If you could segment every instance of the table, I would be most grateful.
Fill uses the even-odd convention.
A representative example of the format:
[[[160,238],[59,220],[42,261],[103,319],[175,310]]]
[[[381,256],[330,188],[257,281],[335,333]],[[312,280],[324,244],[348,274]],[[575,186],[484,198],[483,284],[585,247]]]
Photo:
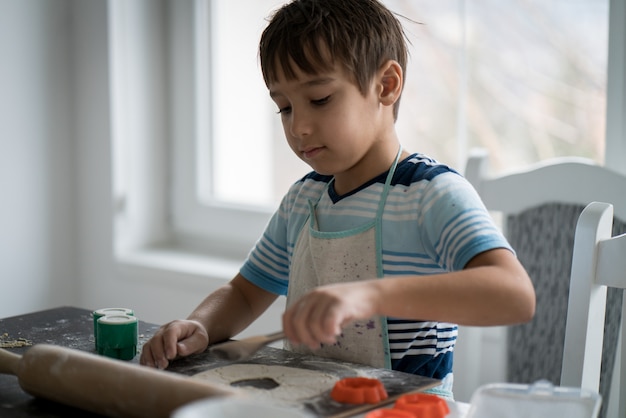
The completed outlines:
[[[1,341],[27,341],[33,344],[51,344],[79,350],[95,354],[96,352],[93,334],[93,319],[90,310],[73,307],[61,307],[53,309],[46,310],[8,318],[0,319],[0,331]],[[78,416],[90,418],[103,416],[47,400],[33,397],[21,389],[16,376],[0,374],[0,416],[8,418],[43,417],[57,417]],[[219,360],[207,360],[206,356],[192,356],[179,360],[169,370],[190,376],[210,362],[217,363]],[[271,362],[273,357],[282,364],[302,360],[285,351],[267,347],[263,359]],[[159,326],[139,320],[138,328],[139,338],[139,348],[152,337]],[[390,374],[395,372],[376,369],[382,379],[388,379],[390,385],[402,386],[406,384],[413,384],[423,378],[410,374],[407,381],[394,382],[396,375]],[[17,354],[22,354],[30,347],[9,348],[8,350]],[[131,362],[138,363],[140,356],[136,356]],[[333,362],[337,367],[341,364]]]
[[[46,310],[3,319],[0,319],[0,333],[3,337],[2,341],[10,340],[17,341],[24,339],[34,344],[41,343],[52,344],[71,348],[96,354],[93,332],[93,319],[89,310],[73,307],[60,307],[54,309]],[[34,397],[21,390],[16,376],[0,374],[0,416],[9,418],[54,417],[80,416],[86,418],[103,416],[57,403]],[[139,341],[140,346],[152,336],[159,326],[155,324],[150,324],[140,320],[138,325]],[[7,348],[17,354],[22,354],[30,347]],[[139,355],[130,362],[138,363]]]

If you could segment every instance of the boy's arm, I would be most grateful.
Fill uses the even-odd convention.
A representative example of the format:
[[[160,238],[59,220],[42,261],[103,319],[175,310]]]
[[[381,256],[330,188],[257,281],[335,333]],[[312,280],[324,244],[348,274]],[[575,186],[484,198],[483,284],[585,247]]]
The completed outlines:
[[[304,344],[314,348],[321,343],[332,343],[344,325],[353,320],[368,318],[377,315],[418,320],[428,320],[478,326],[503,325],[526,322],[533,318],[535,307],[535,295],[532,283],[525,270],[511,251],[504,249],[493,249],[477,255],[460,271],[428,276],[398,276],[325,286],[316,289],[288,308],[283,318],[283,327],[288,338],[295,344]]]
[[[141,364],[153,367],[166,368],[170,361],[179,356],[185,356],[204,351],[210,342],[218,342],[229,338],[235,335],[245,328],[266,310],[276,300],[277,295],[270,293],[251,283],[238,273],[234,279],[206,297],[192,312],[186,320],[176,320],[168,323],[159,328],[155,334],[143,347],[140,359]]]
[[[203,325],[208,333],[209,339],[212,343],[230,338],[244,329],[255,320],[277,299],[276,295],[265,290],[250,282],[238,273],[233,280],[211,294],[188,316],[188,320],[197,321]]]
[[[378,283],[381,294],[378,300],[381,304],[377,309],[381,315],[425,319],[475,326],[509,325],[531,321],[535,310],[535,297],[534,288],[528,274],[511,251],[504,249],[493,249],[477,255],[460,271],[432,276],[392,279],[387,283]]]

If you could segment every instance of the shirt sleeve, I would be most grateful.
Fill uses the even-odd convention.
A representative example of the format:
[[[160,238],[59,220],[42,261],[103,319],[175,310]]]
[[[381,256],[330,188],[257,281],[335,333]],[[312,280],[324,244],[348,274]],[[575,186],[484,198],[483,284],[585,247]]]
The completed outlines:
[[[277,210],[270,219],[263,234],[249,253],[240,270],[240,274],[252,283],[272,293],[279,295],[286,295],[288,289],[290,249],[293,245],[290,241],[289,229],[294,220],[294,203],[303,186],[303,181],[298,181],[292,185],[290,189],[283,198]]]
[[[446,173],[435,177],[430,182],[423,196],[422,209],[418,227],[424,247],[442,268],[448,271],[455,271],[463,269],[472,258],[485,251],[498,248],[504,248],[514,251],[493,220],[476,191],[466,179],[457,173]]]

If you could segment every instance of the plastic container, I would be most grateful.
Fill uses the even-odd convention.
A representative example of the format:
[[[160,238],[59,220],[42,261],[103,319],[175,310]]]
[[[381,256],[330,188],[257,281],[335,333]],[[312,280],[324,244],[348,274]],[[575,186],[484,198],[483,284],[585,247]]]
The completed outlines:
[[[359,377],[348,377],[337,381],[331,391],[331,398],[337,402],[351,404],[374,404],[388,398],[388,395],[381,381],[373,378]]]
[[[402,410],[391,407],[386,407],[371,411],[363,417],[368,418],[401,418],[408,417],[415,418],[420,416],[405,410]],[[444,418],[467,418],[467,414],[469,410],[470,405],[469,403],[452,401],[445,400],[446,403],[450,411]]]
[[[539,381],[531,385],[519,384],[491,384],[479,387],[472,396],[470,410],[466,418],[552,418],[556,417],[579,418],[597,418],[601,403],[601,396],[596,392],[579,388],[557,387],[546,381]]]
[[[442,398],[432,394],[420,393],[402,395],[394,404],[394,409],[404,410],[412,413],[414,417],[425,418],[444,418],[448,416],[450,410],[446,401]]]
[[[99,318],[96,325],[98,337],[97,353],[101,355],[122,360],[132,360],[137,353],[138,337],[138,320],[134,316],[118,314],[119,315],[107,315]]]
[[[415,418],[416,415],[408,411],[392,408],[386,408],[382,409],[377,409],[366,414],[364,418]]]
[[[230,398],[210,398],[193,402],[183,406],[177,409],[172,413],[171,418],[207,418],[211,417],[230,418],[313,418],[313,416],[305,411],[298,409],[277,406],[255,400],[248,400],[229,397]]]
[[[102,308],[92,312],[93,324],[94,337],[95,345],[96,350],[98,350],[98,344],[97,323],[98,319],[104,316],[111,315],[125,315],[134,316],[134,310],[127,308]]]

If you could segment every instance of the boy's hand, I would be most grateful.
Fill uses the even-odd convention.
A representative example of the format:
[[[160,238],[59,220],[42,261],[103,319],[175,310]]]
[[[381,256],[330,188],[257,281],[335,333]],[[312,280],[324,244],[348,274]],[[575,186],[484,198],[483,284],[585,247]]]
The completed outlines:
[[[166,324],[159,328],[153,337],[143,346],[140,358],[140,364],[161,369],[165,369],[169,364],[169,362],[177,357],[203,352],[208,347],[208,335],[204,326],[200,322],[189,320],[176,320]]]
[[[283,328],[286,335],[292,344],[305,345],[312,349],[319,348],[322,343],[331,344],[335,342],[343,327],[351,321],[368,318],[376,314],[376,305],[377,301],[375,286],[376,281],[360,281],[356,282],[329,285],[318,287],[305,295],[290,306],[283,315]]]

